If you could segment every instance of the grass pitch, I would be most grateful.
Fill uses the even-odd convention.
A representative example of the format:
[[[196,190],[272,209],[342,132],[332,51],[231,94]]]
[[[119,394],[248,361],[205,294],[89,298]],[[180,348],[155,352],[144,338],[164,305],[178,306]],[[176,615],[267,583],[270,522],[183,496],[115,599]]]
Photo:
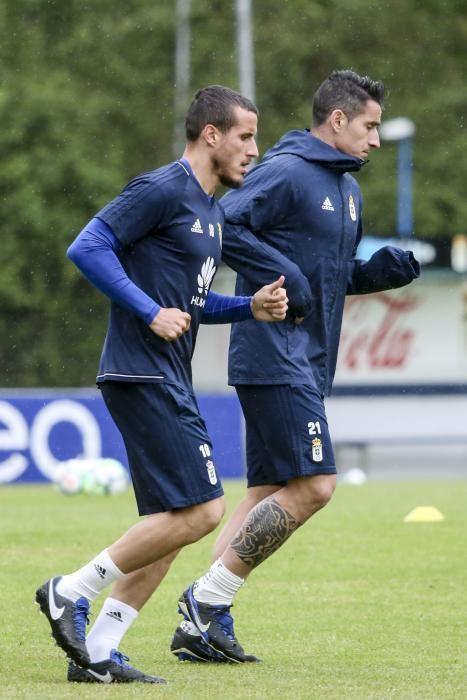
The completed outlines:
[[[75,569],[116,538],[136,519],[132,493],[112,497],[62,496],[48,486],[0,486],[0,578],[1,584],[0,699],[134,698],[247,700],[268,698],[363,700],[438,700],[467,698],[467,481],[457,481],[383,483],[371,481],[362,487],[340,485],[331,504],[293,535],[292,539],[254,573],[238,596],[234,612],[237,634],[247,652],[258,654],[264,663],[249,665],[208,665],[180,664],[167,650],[178,619],[176,599],[185,586],[207,568],[214,535],[182,552],[158,592],[147,605],[121,646],[138,668],[165,676],[168,686],[69,684],[65,681],[66,665],[62,652],[52,644],[46,619],[38,614],[33,601],[35,588],[50,576]],[[445,521],[432,523],[405,523],[403,519],[415,506],[433,505],[445,515]],[[227,500],[231,507],[242,497],[243,483],[226,483]]]

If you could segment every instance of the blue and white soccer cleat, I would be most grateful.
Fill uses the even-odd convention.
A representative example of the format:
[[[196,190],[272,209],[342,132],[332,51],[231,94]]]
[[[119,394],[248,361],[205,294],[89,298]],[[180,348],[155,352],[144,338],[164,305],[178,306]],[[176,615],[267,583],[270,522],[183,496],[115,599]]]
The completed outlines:
[[[110,659],[95,663],[91,663],[87,669],[82,668],[71,661],[68,667],[67,679],[69,682],[92,683],[128,683],[137,682],[159,684],[165,684],[166,680],[160,677],[146,674],[134,668],[128,663],[129,659],[116,649],[112,649],[110,653]]]
[[[202,640],[213,650],[225,657],[225,660],[233,663],[260,662],[258,658],[252,655],[246,655],[242,647],[235,636],[232,617],[230,613],[231,606],[214,606],[198,602],[195,598],[192,583],[184,592],[179,600],[179,612],[196,626],[200,633]]]
[[[73,661],[83,667],[87,667],[91,664],[85,641],[85,630],[88,622],[89,602],[85,597],[81,597],[75,602],[57,593],[56,586],[61,577],[55,577],[43,584],[36,592],[36,602],[40,605],[41,612],[45,614],[50,624],[53,637],[57,643]]]
[[[197,628],[189,621],[184,619],[176,629],[171,644],[170,649],[175,656],[181,661],[200,662],[213,662],[224,663],[228,662],[224,655],[217,652],[207,644],[201,636]]]

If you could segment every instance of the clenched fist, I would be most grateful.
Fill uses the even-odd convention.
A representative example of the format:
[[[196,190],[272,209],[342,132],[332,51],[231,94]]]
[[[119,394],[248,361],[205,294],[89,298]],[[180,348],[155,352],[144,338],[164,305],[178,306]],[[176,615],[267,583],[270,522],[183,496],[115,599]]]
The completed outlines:
[[[251,303],[251,307],[254,318],[257,320],[269,322],[284,320],[288,309],[288,300],[285,288],[283,286],[286,278],[282,275],[275,282],[264,286],[253,295]]]
[[[185,333],[190,327],[191,317],[188,313],[184,312],[177,308],[161,308],[149,325],[149,326],[154,333],[165,340],[171,342],[175,340]]]

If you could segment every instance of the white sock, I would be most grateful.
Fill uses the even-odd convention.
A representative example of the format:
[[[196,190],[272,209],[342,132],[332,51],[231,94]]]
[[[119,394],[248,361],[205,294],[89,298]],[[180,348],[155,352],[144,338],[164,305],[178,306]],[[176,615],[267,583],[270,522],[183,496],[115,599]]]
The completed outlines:
[[[208,572],[194,584],[194,597],[199,602],[206,603],[212,605],[232,605],[234,596],[243,584],[245,580],[231,572],[223,563],[219,558],[212,565]]]
[[[86,645],[92,664],[110,658],[110,651],[113,649],[119,649],[120,642],[127,631],[137,617],[139,613],[136,609],[114,598],[108,597],[104,602],[103,606],[93,625],[91,630],[86,639]]]
[[[82,568],[71,574],[63,576],[57,585],[56,589],[58,593],[74,601],[83,596],[92,602],[103,589],[117,580],[123,577],[124,575],[113,562],[106,549]]]

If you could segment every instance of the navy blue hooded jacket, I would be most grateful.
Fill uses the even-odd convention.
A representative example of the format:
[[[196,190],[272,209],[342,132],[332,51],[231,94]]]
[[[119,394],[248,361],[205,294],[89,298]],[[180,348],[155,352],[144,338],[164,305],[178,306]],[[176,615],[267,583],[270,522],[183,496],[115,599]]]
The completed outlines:
[[[236,295],[251,295],[260,287],[284,274],[290,309],[289,317],[283,322],[257,324],[253,320],[232,326],[229,356],[229,383],[234,385],[249,384],[311,384],[323,395],[330,393],[335,371],[345,297],[349,294],[363,294],[403,286],[419,275],[419,266],[412,254],[393,247],[381,248],[366,262],[354,258],[362,233],[362,196],[357,182],[348,172],[360,170],[364,161],[336,150],[307,131],[290,131],[266,153],[261,163],[249,172],[242,187],[227,193],[221,201],[226,217],[222,253],[224,261],[237,271]],[[300,325],[295,324],[295,317],[306,317]]]

